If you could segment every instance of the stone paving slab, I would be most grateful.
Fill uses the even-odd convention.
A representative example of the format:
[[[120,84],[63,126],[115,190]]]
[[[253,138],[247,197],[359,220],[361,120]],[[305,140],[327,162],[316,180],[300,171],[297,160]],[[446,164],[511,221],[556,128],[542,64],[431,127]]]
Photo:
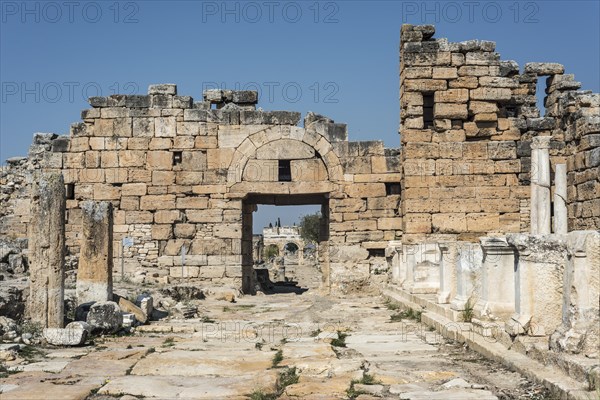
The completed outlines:
[[[216,377],[212,376],[194,377],[187,377],[183,379],[179,376],[128,376],[120,377],[110,381],[100,389],[97,393],[116,396],[124,394],[148,398],[171,399],[227,399],[246,398],[245,394],[249,394],[256,389],[262,389],[268,391],[274,391],[277,375],[276,371],[264,371],[259,374],[249,374],[230,377]]]

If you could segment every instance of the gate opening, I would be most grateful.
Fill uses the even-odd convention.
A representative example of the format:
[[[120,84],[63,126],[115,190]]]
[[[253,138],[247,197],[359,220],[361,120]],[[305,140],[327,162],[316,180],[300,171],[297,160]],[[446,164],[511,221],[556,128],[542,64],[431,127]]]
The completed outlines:
[[[329,205],[328,194],[303,194],[281,195],[249,194],[243,203],[242,253],[243,275],[243,288],[245,293],[254,293],[259,290],[266,294],[289,293],[300,294],[310,289],[317,289],[324,285],[328,285],[328,273]],[[313,233],[307,236],[302,233],[302,216],[308,216],[307,231]]]

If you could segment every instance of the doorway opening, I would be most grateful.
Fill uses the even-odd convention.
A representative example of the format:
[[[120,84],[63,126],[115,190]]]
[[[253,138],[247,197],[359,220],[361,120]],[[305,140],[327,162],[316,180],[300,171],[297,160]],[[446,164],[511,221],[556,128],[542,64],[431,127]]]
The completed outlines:
[[[249,194],[243,201],[242,254],[243,291],[247,294],[261,291],[266,294],[289,293],[301,294],[311,289],[316,289],[329,284],[328,246],[329,234],[329,202],[327,193],[312,194]]]

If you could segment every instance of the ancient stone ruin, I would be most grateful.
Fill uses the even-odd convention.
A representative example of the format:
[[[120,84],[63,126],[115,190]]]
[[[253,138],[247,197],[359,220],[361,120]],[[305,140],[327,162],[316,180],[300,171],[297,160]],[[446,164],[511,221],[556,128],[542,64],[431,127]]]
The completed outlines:
[[[66,330],[47,330],[48,342],[81,344],[96,329],[114,333],[127,319],[152,320],[152,298],[133,302],[113,294],[113,280],[137,279],[151,289],[184,285],[187,295],[202,287],[224,287],[250,296],[264,292],[254,267],[268,240],[253,241],[252,216],[258,205],[320,205],[322,214],[318,253],[321,292],[334,296],[381,294],[419,313],[421,321],[448,337],[494,357],[566,397],[599,388],[600,298],[600,94],[579,90],[581,85],[561,64],[532,62],[520,68],[516,62],[501,60],[493,42],[474,40],[456,43],[434,38],[434,26],[402,25],[400,49],[400,148],[385,148],[381,141],[350,142],[347,126],[320,114],[259,110],[256,91],[206,90],[200,102],[178,92],[175,84],[150,85],[147,94],[93,97],[67,136],[38,132],[26,158],[10,159],[1,177],[0,228],[2,271],[18,269],[24,255],[30,273],[26,316],[48,328],[63,328],[65,271],[75,280],[77,313],[82,321]],[[568,389],[523,365],[552,365],[575,383]],[[546,80],[544,110],[538,110],[536,86],[539,79]],[[529,357],[516,363],[494,348]],[[197,309],[180,309],[183,316],[197,315]]]

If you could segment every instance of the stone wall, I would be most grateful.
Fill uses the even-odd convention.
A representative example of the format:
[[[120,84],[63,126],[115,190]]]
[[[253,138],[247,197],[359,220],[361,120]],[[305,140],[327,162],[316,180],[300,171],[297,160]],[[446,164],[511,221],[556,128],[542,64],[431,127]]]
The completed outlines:
[[[69,141],[57,136],[36,136],[32,150],[39,151],[39,166],[45,170],[62,172],[67,186],[67,246],[71,254],[78,254],[81,240],[81,203],[87,200],[110,201],[114,208],[114,248],[118,249],[123,238],[132,237],[133,245],[125,249],[125,256],[169,269],[172,278],[199,279],[240,286],[245,252],[243,230],[252,221],[243,219],[244,203],[249,194],[270,195],[279,198],[307,196],[302,202],[310,201],[316,195],[326,206],[327,223],[323,241],[328,246],[351,245],[369,249],[384,249],[389,241],[400,237],[399,198],[400,167],[397,149],[385,149],[382,142],[349,142],[345,125],[311,112],[304,118],[304,128],[297,126],[301,114],[293,112],[255,110],[256,92],[205,91],[203,101],[194,103],[190,96],[177,96],[176,85],[151,85],[148,95],[114,96],[90,99],[92,108],[82,112],[82,122],[72,124]]]
[[[599,130],[598,95],[587,92],[575,92],[581,85],[570,75],[565,75],[563,65],[553,63],[528,63],[521,74],[515,61],[501,61],[494,42],[473,40],[457,43],[450,42],[446,39],[433,39],[435,27],[404,25],[401,32],[400,83],[402,161],[403,169],[402,211],[404,234],[454,233],[461,239],[473,240],[476,236],[495,233],[527,231],[529,226],[529,185],[531,166],[531,138],[537,136],[551,136],[552,170],[557,163],[568,162],[569,184],[571,188],[568,195],[569,229],[599,228],[600,203],[598,174],[599,154],[597,134]],[[542,118],[536,104],[536,86],[539,76],[547,76],[546,113]]]

